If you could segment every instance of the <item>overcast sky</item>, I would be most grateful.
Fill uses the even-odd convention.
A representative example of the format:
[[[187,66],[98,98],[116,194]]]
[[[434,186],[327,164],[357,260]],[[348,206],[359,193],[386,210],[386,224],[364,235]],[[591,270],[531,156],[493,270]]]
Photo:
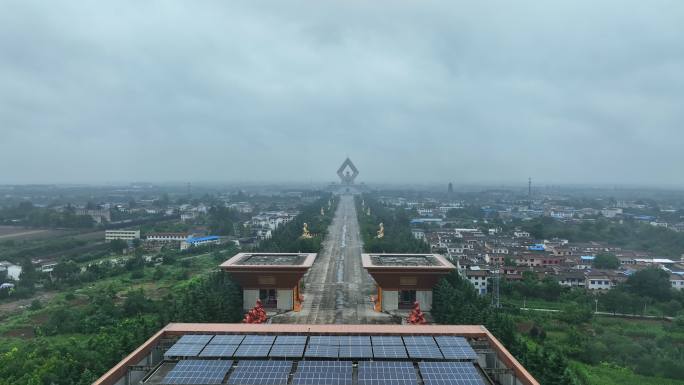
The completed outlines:
[[[524,183],[529,175],[541,183],[604,183],[684,185],[684,1],[428,1],[86,1],[4,0],[0,2],[0,183],[163,181],[332,181],[344,158],[349,155],[361,171],[359,181],[374,182]]]

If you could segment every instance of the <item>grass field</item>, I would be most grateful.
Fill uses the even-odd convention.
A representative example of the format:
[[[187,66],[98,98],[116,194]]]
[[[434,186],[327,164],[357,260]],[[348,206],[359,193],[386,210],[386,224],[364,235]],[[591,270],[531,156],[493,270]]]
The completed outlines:
[[[25,240],[44,239],[58,237],[67,233],[66,231],[60,230],[40,229],[20,227],[21,226],[4,226],[0,226],[0,241],[15,240]]]

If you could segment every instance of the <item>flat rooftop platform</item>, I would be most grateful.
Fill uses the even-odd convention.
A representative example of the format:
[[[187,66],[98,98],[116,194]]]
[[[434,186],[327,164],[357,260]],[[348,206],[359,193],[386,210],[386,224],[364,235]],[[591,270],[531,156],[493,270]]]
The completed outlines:
[[[94,385],[114,385],[127,376],[143,384],[163,384],[184,383],[188,384],[281,385],[314,384],[362,385],[491,385],[497,383],[491,377],[506,376],[517,384],[538,385],[536,381],[483,326],[400,325],[303,325],[281,324],[169,324],[95,382]]]
[[[313,253],[239,253],[220,265],[220,268],[227,270],[240,270],[247,269],[249,270],[266,268],[270,269],[275,268],[308,268],[312,266],[317,254]]]
[[[455,269],[455,266],[439,254],[407,254],[385,253],[379,254],[362,254],[362,259],[363,267],[367,269],[397,269],[420,270],[429,270],[436,271],[443,270],[447,271]]]

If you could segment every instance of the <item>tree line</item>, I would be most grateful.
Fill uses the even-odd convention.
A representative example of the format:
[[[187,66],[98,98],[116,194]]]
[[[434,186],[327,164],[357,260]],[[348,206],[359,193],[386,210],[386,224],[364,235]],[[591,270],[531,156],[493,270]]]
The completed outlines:
[[[426,253],[430,252],[429,247],[426,243],[414,237],[409,226],[410,217],[408,212],[402,208],[390,208],[386,207],[374,197],[369,194],[366,194],[361,197],[356,198],[357,214],[365,251],[371,253],[393,252],[402,253]],[[384,227],[384,237],[378,239],[377,234],[381,222]],[[370,209],[370,216],[368,213]]]
[[[168,322],[239,322],[242,317],[242,297],[240,288],[223,272],[213,272],[207,276],[191,280],[160,300],[154,300],[147,297],[139,290],[128,292],[122,301],[111,287],[99,290],[90,296],[86,306],[69,306],[75,299],[73,295],[67,295],[65,304],[47,313],[47,320],[41,325],[34,328],[35,338],[27,340],[10,340],[0,346],[0,385],[21,384],[88,385],[133,350]]]
[[[276,230],[272,232],[271,238],[262,241],[255,247],[254,251],[265,252],[291,252],[316,253],[320,251],[321,246],[332,220],[338,201],[333,198],[332,194],[323,194],[323,196],[314,202],[303,207],[300,213],[288,223],[280,226]],[[304,223],[306,223],[312,238],[302,238]],[[324,214],[321,216],[321,208],[323,208]]]
[[[14,206],[5,208],[0,211],[0,223],[11,225],[19,225],[31,227],[70,228],[89,228],[93,227],[95,223],[91,217],[86,215],[76,215],[74,207],[68,206],[61,211],[57,211],[51,208],[36,207],[30,202],[26,201]]]

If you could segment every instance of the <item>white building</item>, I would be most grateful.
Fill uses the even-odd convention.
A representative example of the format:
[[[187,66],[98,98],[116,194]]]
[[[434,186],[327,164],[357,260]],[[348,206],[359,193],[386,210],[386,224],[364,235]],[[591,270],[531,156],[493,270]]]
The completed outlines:
[[[105,241],[120,240],[131,241],[135,239],[140,239],[140,230],[105,230]]]
[[[614,218],[619,215],[623,215],[623,209],[621,208],[606,208],[601,210],[601,214],[605,217],[608,218]]]
[[[488,278],[489,272],[486,270],[466,270],[465,274],[468,279],[473,285],[477,291],[481,295],[486,295],[488,290]]]
[[[684,290],[684,276],[677,274],[671,274],[670,277],[670,281],[673,289],[680,290]]]
[[[412,230],[412,234],[415,239],[421,240],[425,239],[425,232],[423,229],[413,228]]]
[[[22,271],[22,267],[8,261],[0,261],[0,273],[6,273],[7,278],[13,280],[18,281],[20,277]]]
[[[586,277],[586,288],[590,290],[609,290],[612,288],[613,284],[610,278],[606,275],[590,275]]]
[[[186,233],[153,233],[146,236],[146,240],[150,241],[161,242],[168,242],[185,241],[190,235]]]

